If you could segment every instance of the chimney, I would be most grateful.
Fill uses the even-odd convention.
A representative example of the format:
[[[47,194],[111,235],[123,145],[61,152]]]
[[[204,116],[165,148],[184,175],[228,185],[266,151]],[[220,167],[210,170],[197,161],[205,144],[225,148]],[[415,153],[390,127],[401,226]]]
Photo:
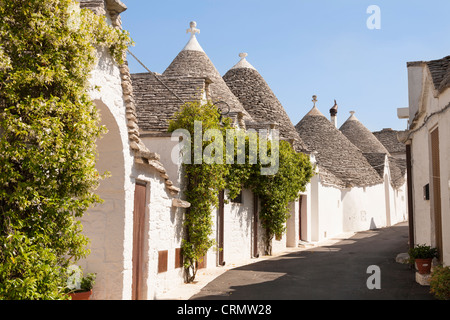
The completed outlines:
[[[335,99],[334,101],[334,105],[330,110],[330,120],[333,125],[337,128],[337,118],[338,106]]]

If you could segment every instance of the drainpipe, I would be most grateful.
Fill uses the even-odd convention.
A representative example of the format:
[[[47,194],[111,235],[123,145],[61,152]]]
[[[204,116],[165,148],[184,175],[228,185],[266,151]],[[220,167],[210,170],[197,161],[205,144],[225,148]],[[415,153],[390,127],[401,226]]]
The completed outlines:
[[[411,142],[410,142],[406,144],[406,148],[407,182],[408,204],[408,210],[409,232],[409,244],[410,248],[413,248],[415,243],[414,230],[414,215],[413,202],[412,179],[412,172],[411,149]]]

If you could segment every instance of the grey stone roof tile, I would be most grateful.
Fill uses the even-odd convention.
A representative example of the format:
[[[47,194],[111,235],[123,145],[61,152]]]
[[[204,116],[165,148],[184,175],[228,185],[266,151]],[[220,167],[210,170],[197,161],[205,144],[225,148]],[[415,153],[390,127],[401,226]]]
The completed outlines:
[[[397,135],[399,131],[388,128],[386,128],[380,131],[374,132],[373,131],[374,136],[378,139],[391,154],[400,153],[405,153],[406,151],[406,146],[397,139]]]
[[[353,113],[344,123],[339,130],[355,145],[364,153],[381,153],[388,154],[389,152],[379,140],[373,135],[371,131],[366,128],[356,117]]]
[[[244,108],[236,96],[232,93],[211,61],[206,54],[202,51],[186,50],[182,50],[163,73],[163,76],[168,77],[186,77],[209,78],[212,82],[209,87],[209,93],[213,103],[224,101],[229,105],[231,112],[242,112],[244,121],[252,121],[252,118]]]
[[[241,61],[242,67],[238,64],[227,72],[223,78],[228,86],[234,94],[240,101],[246,110],[256,122],[262,122],[277,123],[277,127],[280,132],[280,136],[285,139],[294,141],[294,146],[297,151],[306,151],[306,146],[298,134],[295,128],[285,110],[267,83],[257,70],[242,63],[243,59]]]
[[[184,77],[169,77],[162,75],[153,75],[149,73],[131,74],[133,86],[133,90],[136,103],[136,111],[140,129],[144,132],[167,132],[169,121],[177,111],[179,111],[184,101],[186,102],[201,99],[203,91],[205,90],[205,83],[206,79],[202,78]],[[169,90],[156,78],[158,78],[171,90]],[[179,96],[183,101],[178,100]]]
[[[383,181],[377,172],[366,159],[360,150],[350,141],[315,107],[296,125],[297,131],[304,142],[311,151],[317,152],[316,159],[319,170],[322,168],[329,172],[342,182],[346,187],[357,186],[361,187],[374,185],[382,183]],[[331,180],[327,183],[334,184]]]

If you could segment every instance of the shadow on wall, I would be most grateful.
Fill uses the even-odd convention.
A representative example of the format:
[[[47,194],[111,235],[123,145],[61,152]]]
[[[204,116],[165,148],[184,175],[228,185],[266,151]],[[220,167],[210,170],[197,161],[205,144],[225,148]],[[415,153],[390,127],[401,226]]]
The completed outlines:
[[[110,172],[110,177],[102,180],[96,192],[104,202],[90,209],[88,214],[81,219],[84,227],[84,232],[91,241],[91,254],[84,260],[79,263],[87,272],[97,273],[97,277],[93,299],[120,299],[122,291],[122,270],[119,266],[124,259],[124,231],[125,201],[125,163],[123,146],[119,127],[114,116],[106,105],[100,100],[95,100],[94,102],[101,116],[101,125],[105,125],[109,131],[97,141],[97,147],[98,157],[96,167],[101,175],[106,171]]]

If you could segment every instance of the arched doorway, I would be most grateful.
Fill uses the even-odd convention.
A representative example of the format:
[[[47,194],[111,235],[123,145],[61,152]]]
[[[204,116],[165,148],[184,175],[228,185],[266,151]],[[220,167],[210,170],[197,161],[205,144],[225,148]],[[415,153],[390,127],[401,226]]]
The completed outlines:
[[[87,213],[82,219],[83,231],[90,240],[90,255],[79,264],[88,272],[97,274],[96,282],[93,299],[122,299],[124,290],[124,268],[126,205],[125,171],[125,155],[119,127],[115,118],[107,105],[100,100],[93,101],[100,113],[101,125],[107,126],[108,132],[97,141],[97,160],[96,167],[100,174],[108,172],[111,176],[101,181],[96,192],[104,202],[89,209]]]

